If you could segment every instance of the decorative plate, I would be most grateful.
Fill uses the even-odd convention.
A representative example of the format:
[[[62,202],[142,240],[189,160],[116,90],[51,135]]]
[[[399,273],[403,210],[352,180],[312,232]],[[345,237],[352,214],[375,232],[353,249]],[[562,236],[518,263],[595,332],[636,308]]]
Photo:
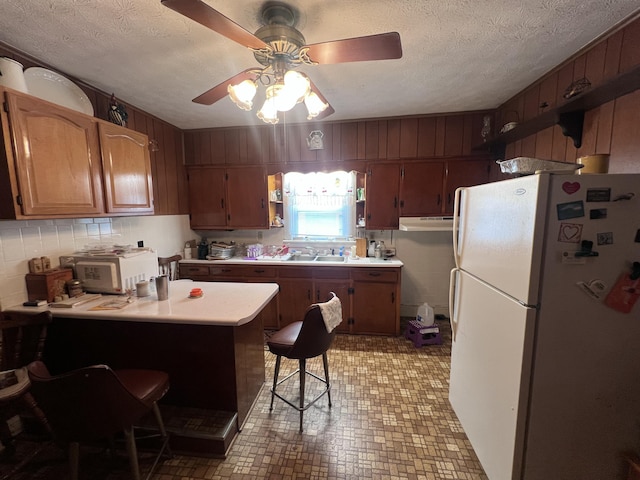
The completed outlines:
[[[25,79],[29,94],[62,106],[73,109],[82,113],[93,116],[94,112],[93,106],[85,93],[75,84],[65,77],[53,71],[39,67],[31,67],[24,70]]]

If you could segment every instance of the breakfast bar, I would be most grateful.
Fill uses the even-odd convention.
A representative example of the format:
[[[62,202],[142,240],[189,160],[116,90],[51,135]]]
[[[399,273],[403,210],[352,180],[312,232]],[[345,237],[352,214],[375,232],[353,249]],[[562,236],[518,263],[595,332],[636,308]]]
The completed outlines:
[[[265,380],[263,323],[260,313],[276,296],[279,286],[274,283],[255,283],[195,282],[182,280],[170,283],[168,301],[158,301],[155,292],[147,297],[128,299],[122,296],[100,296],[89,302],[70,308],[51,308],[54,320],[49,330],[43,359],[53,373],[60,373],[91,364],[107,364],[114,368],[148,368],[166,371],[170,377],[171,386],[161,405],[164,415],[188,416],[190,411],[205,422],[217,417],[229,418],[219,433],[191,431],[186,425],[192,423],[164,418],[172,437],[171,444],[175,451],[206,455],[224,455],[236,433],[240,430]],[[202,289],[202,296],[192,297],[189,292],[197,288]]]

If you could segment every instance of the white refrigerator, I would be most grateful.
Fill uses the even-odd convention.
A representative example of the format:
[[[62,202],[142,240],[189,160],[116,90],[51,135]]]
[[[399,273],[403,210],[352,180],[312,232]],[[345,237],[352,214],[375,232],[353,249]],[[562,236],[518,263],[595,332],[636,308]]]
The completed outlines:
[[[454,232],[455,269],[451,273],[450,304],[452,343],[449,400],[490,480],[599,480],[626,479],[625,452],[640,454],[640,304],[635,304],[640,294],[640,174],[579,175],[537,174],[456,191],[456,218],[460,217]]]

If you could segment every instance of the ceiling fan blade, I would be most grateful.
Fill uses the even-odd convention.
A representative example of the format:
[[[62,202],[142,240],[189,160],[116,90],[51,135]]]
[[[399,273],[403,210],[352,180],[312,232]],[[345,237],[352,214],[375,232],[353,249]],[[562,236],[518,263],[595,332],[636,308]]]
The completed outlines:
[[[210,105],[218,101],[228,95],[228,85],[232,84],[235,85],[247,79],[257,79],[256,69],[247,69],[226,80],[200,95],[192,100],[192,102],[206,105]]]
[[[310,80],[310,88],[312,92],[316,93],[322,102],[328,104],[328,107],[314,118],[313,120],[320,120],[327,117],[336,112],[324,96],[319,90],[313,82]]]
[[[246,47],[256,49],[266,48],[268,46],[260,39],[205,3],[200,0],[161,0],[162,4],[171,9],[199,23],[224,36]]]
[[[399,34],[395,32],[352,38],[307,45],[306,47],[308,56],[311,60],[320,64],[331,64],[364,61],[392,59],[397,59],[402,57],[402,48]]]

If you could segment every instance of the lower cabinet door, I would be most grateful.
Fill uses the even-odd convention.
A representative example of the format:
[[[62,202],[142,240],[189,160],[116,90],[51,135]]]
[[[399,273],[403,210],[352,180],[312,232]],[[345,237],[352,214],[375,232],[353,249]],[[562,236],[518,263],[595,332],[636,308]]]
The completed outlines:
[[[397,317],[396,310],[398,301],[395,283],[354,281],[353,285],[354,291],[352,300],[353,318],[352,333],[363,334],[372,334],[395,335],[397,332]]]
[[[316,279],[314,283],[315,293],[315,302],[320,303],[329,300],[331,292],[335,293],[337,297],[341,300],[342,308],[342,315],[343,319],[341,324],[336,327],[336,331],[339,333],[349,333],[350,329],[349,321],[350,315],[350,305],[351,301],[349,295],[350,282],[347,280],[324,279],[320,280]]]
[[[305,312],[310,305],[315,302],[313,292],[313,280],[310,278],[279,278],[278,282],[280,289],[278,295],[279,321],[279,328],[283,328],[287,325],[297,321],[303,320]]]

